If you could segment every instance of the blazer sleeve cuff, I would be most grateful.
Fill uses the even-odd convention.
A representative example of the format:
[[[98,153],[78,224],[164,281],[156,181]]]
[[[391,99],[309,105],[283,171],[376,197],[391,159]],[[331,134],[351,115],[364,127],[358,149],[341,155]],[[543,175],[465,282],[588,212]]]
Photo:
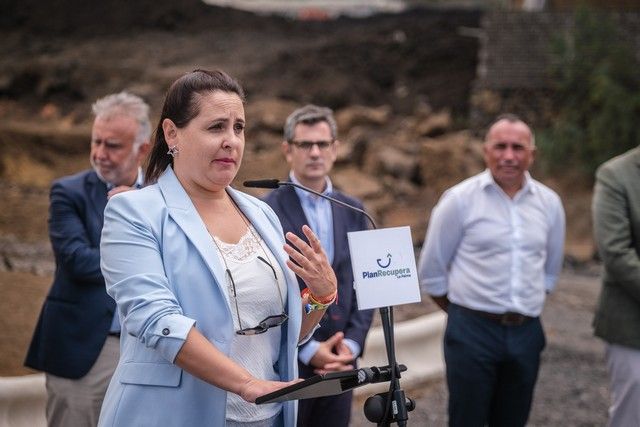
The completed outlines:
[[[195,320],[179,314],[170,314],[159,319],[151,332],[151,338],[148,346],[155,348],[165,359],[173,363],[178,353],[182,347],[190,330],[195,324]]]
[[[343,338],[343,342],[349,349],[354,357],[355,358],[359,357],[361,353],[361,348],[360,346],[357,342],[353,340],[348,338]]]
[[[311,339],[304,346],[299,349],[298,355],[299,361],[308,366],[310,364],[310,360],[312,359],[320,345],[318,341]]]
[[[545,275],[545,290],[547,294],[551,293],[555,288],[558,278],[558,276],[554,275]]]
[[[320,324],[319,323],[315,325],[315,326],[309,333],[298,342],[298,347],[300,347],[304,345],[310,341],[313,335],[318,328],[320,328]]]

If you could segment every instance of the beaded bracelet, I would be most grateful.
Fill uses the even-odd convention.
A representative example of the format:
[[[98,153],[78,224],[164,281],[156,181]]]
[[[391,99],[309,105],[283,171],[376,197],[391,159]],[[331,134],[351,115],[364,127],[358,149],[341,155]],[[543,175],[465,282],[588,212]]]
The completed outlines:
[[[301,296],[303,299],[306,295],[308,298],[308,302],[304,307],[306,315],[312,311],[316,311],[323,310],[327,308],[336,301],[337,297],[337,291],[327,297],[320,299],[316,297],[310,292],[309,288],[306,288],[301,291]]]

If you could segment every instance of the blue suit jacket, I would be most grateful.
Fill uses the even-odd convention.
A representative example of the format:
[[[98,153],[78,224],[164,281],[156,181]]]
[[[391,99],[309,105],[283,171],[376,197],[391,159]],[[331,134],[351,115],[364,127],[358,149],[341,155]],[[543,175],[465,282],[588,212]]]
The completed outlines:
[[[373,314],[372,310],[358,311],[355,291],[353,287],[353,275],[347,237],[347,233],[351,231],[358,231],[367,229],[368,221],[364,215],[344,207],[332,204],[334,235],[334,258],[332,263],[338,282],[338,303],[330,306],[320,323],[320,328],[315,331],[312,338],[318,341],[324,341],[339,331],[343,331],[345,337],[354,340],[364,350],[366,336],[371,324]],[[308,223],[296,192],[292,186],[282,186],[267,195],[264,199],[273,209],[279,218],[285,233],[290,231],[307,241],[301,230],[302,226]],[[331,195],[339,200],[358,208],[363,209],[362,203],[337,191]],[[309,377],[313,375],[313,368],[300,363],[300,372],[302,377]],[[299,279],[300,289],[307,286]]]
[[[73,379],[83,377],[94,364],[105,342],[114,315],[115,303],[106,293],[100,266],[99,244],[103,220],[103,213],[107,200],[107,187],[92,169],[71,176],[65,177],[53,183],[50,194],[49,232],[56,263],[56,270],[52,286],[44,303],[24,365],[59,376]]]
[[[232,317],[224,288],[227,282],[224,268],[217,255],[211,237],[187,194],[169,167],[156,184],[134,192],[119,194],[111,198],[107,206],[101,246],[102,268],[108,292],[117,302],[122,328],[120,360],[106,394],[99,422],[100,426],[225,426],[226,392],[193,376],[172,363],[193,325],[223,353],[229,354],[234,331]],[[290,319],[283,325],[279,357],[276,367],[282,381],[297,378],[297,347],[302,315],[300,295],[295,277],[286,265],[287,256],[283,249],[284,237],[280,223],[271,209],[258,199],[228,188],[228,192],[271,250],[284,272],[287,284],[287,311]],[[286,402],[284,406],[285,426],[295,426],[296,402]]]

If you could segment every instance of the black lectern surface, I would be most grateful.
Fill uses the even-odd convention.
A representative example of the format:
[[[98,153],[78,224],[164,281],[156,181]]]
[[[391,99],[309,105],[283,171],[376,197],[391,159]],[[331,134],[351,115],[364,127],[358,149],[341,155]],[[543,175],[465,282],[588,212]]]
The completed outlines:
[[[339,394],[366,384],[389,381],[391,374],[388,366],[382,367],[363,368],[354,370],[316,375],[300,382],[271,393],[261,396],[256,399],[256,404],[260,404],[320,397]],[[406,366],[399,365],[401,371],[406,371]]]
[[[340,394],[352,388],[343,383],[353,382],[357,377],[357,371],[347,371],[343,372],[338,372],[316,375],[300,382],[271,393],[261,396],[256,399],[257,404],[269,403],[319,397]]]

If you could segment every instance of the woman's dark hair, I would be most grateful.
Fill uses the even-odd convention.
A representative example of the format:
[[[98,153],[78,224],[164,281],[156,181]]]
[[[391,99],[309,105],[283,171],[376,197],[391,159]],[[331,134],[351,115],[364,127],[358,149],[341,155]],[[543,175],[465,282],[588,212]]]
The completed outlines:
[[[240,84],[233,78],[221,70],[212,71],[197,69],[178,78],[169,88],[165,98],[161,115],[154,134],[154,142],[147,164],[145,179],[147,184],[155,183],[168,165],[173,165],[173,157],[167,153],[169,148],[164,136],[162,125],[163,121],[167,118],[173,121],[178,128],[183,128],[188,125],[191,120],[199,114],[199,96],[208,92],[219,91],[237,94],[243,102],[245,98],[244,91]]]

